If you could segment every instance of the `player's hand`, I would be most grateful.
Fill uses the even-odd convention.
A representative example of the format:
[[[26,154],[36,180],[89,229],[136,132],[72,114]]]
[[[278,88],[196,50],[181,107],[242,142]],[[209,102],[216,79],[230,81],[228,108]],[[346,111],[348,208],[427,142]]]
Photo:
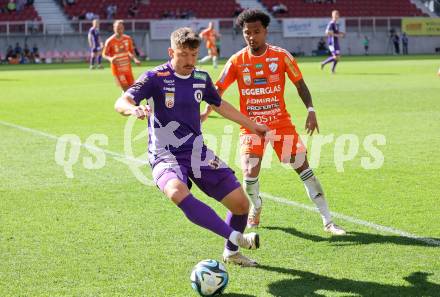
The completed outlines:
[[[317,122],[316,115],[314,111],[310,111],[312,112],[308,112],[308,115],[305,126],[306,131],[310,136],[313,135],[313,134],[315,130],[319,133],[319,127]]]
[[[209,113],[210,112],[204,111],[202,113],[201,111],[200,118],[202,123],[208,119]]]
[[[346,32],[340,32],[339,34],[341,38],[344,38],[346,34],[344,33]]]
[[[139,66],[140,64],[141,66],[141,63],[138,59],[134,59],[135,64]]]
[[[150,114],[150,110],[149,106],[143,105],[142,105],[135,107],[131,112],[131,114],[141,120],[143,120],[149,116]]]
[[[262,124],[255,124],[252,133],[256,134],[261,137],[265,136],[267,132],[271,131],[270,130],[266,125]]]

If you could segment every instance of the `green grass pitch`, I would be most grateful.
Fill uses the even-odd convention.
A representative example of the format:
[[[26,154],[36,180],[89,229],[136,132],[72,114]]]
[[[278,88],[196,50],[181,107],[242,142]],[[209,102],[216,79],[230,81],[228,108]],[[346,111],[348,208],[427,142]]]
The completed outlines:
[[[220,260],[223,246],[223,239],[190,223],[177,208],[162,195],[157,188],[141,184],[125,161],[113,153],[124,154],[124,127],[127,120],[113,111],[113,104],[121,92],[115,85],[109,69],[90,71],[85,64],[62,65],[0,66],[0,296],[195,296],[189,282],[190,271],[198,261],[209,258]],[[318,59],[301,58],[298,62],[312,94],[322,135],[333,135],[334,139],[346,134],[355,135],[359,141],[359,150],[353,158],[343,164],[344,172],[337,171],[334,160],[335,141],[322,147],[319,166],[314,170],[323,185],[332,211],[373,224],[394,228],[394,233],[381,230],[373,226],[340,218],[335,220],[350,232],[346,237],[332,238],[323,232],[319,214],[268,198],[264,202],[260,233],[262,244],[260,250],[243,252],[261,262],[260,268],[250,269],[228,266],[230,282],[224,296],[256,297],[269,296],[440,296],[440,208],[439,204],[440,156],[440,78],[436,75],[440,58],[433,56],[418,57],[365,57],[343,58],[337,69],[338,74],[331,76],[328,68],[321,72]],[[68,178],[56,161],[57,138],[65,134],[76,134],[83,144],[91,134],[104,134],[109,142],[97,145],[106,150],[104,167],[92,170],[86,168],[88,158],[96,159],[86,145],[78,148],[77,162],[72,165],[73,178]],[[282,167],[275,157],[261,173],[261,192],[311,207],[299,178],[292,171]],[[237,148],[238,126],[214,115],[203,127],[209,145],[219,153],[224,126],[232,125],[233,152]],[[373,170],[362,168],[361,159],[370,156],[362,145],[364,138],[372,134],[383,134],[387,144],[378,147],[384,156],[383,166]],[[299,131],[303,133],[306,111],[293,86],[288,81],[286,95],[287,107]],[[146,147],[146,136],[131,140],[135,157],[141,157]],[[195,189],[194,194],[224,216],[226,212],[222,206]],[[238,107],[238,92],[234,84],[223,97]],[[436,240],[437,245],[401,236],[400,231]],[[135,76],[161,62],[149,62],[134,68]],[[132,135],[137,135],[145,129],[145,122],[137,121]],[[226,161],[242,176],[233,153]],[[221,71],[203,65],[215,80]],[[149,169],[135,167],[148,177]]]

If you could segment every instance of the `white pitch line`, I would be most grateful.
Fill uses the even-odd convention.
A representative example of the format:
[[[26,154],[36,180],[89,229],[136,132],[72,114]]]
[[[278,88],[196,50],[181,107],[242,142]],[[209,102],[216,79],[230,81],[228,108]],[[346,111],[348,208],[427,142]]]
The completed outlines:
[[[440,241],[430,238],[426,238],[397,229],[377,224],[335,212],[331,212],[332,216],[352,223],[380,231],[389,233],[412,239],[432,245],[440,246]],[[318,213],[319,211],[315,207],[290,200],[283,197],[279,197],[266,193],[261,193],[261,196],[272,201],[291,206],[304,209],[309,211]],[[0,124],[9,127],[37,135],[46,137],[55,140],[60,140],[58,136],[34,129],[6,122],[0,120]],[[109,150],[103,149],[85,144],[79,144],[82,146],[94,150],[103,152],[113,157],[124,159],[135,162],[139,162],[143,164],[147,162],[115,152]]]

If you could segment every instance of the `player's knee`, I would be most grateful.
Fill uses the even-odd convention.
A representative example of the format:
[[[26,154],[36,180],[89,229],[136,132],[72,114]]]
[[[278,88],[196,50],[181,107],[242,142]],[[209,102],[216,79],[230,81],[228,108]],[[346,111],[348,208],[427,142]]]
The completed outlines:
[[[170,180],[165,186],[163,190],[164,194],[171,200],[176,204],[180,204],[183,199],[187,197],[189,194],[189,190],[186,185],[185,185],[181,182],[177,180]]]
[[[249,201],[246,196],[243,196],[243,200],[242,198],[235,206],[233,211],[233,214],[238,215],[243,215],[248,213],[249,211]]]

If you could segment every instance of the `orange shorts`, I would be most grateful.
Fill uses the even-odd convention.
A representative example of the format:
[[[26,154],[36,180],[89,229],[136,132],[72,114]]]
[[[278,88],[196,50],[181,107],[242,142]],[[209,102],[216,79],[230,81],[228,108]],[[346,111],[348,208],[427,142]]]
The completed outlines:
[[[134,84],[135,80],[134,79],[132,72],[119,72],[115,74],[114,74],[116,81],[119,86],[124,89],[127,89]]]
[[[209,43],[211,44],[207,44],[206,47],[211,55],[216,56],[218,55],[217,48],[215,44]]]
[[[284,163],[289,163],[292,156],[307,152],[306,148],[292,124],[281,128],[276,128],[271,131],[272,135],[271,137],[263,138],[253,134],[243,134],[240,136],[241,154],[251,154],[262,157],[266,148],[266,144],[270,142],[280,161]]]

